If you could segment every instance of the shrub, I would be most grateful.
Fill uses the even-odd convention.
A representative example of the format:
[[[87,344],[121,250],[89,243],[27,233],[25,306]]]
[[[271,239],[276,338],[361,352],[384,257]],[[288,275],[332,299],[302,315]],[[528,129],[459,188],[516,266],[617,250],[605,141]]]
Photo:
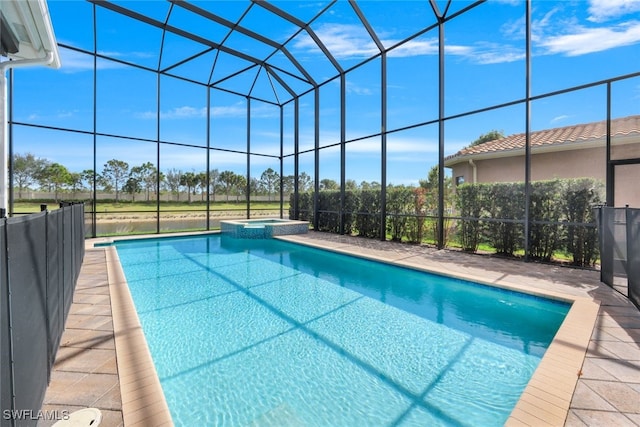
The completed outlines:
[[[498,254],[513,256],[517,250],[522,248],[523,236],[523,225],[516,221],[521,221],[524,217],[524,183],[496,183],[489,186],[487,194],[488,209],[489,217],[495,220],[488,222],[486,229],[487,233],[486,237]]]
[[[344,226],[344,230],[345,234],[352,234],[354,230],[356,216],[355,213],[358,210],[360,202],[360,196],[359,191],[354,191],[350,190],[345,192],[345,197],[343,214]]]
[[[294,208],[295,194],[293,193],[290,194],[289,218],[294,219],[298,219],[304,221],[308,221],[313,223],[313,215],[314,211],[313,204],[313,196],[311,192],[302,192],[298,194],[298,217],[295,216]]]
[[[595,215],[593,207],[602,203],[602,184],[595,180],[586,178],[582,179],[567,180],[563,193],[565,219],[570,223],[567,228],[566,249],[572,256],[574,266],[593,266],[598,256],[598,234],[595,225]],[[593,224],[593,226],[583,225],[584,224]]]
[[[335,233],[340,233],[340,191],[334,190],[323,190],[318,193],[318,219],[317,223],[318,231],[325,231]]]
[[[463,184],[457,188],[456,206],[458,210],[458,215],[463,218],[458,222],[458,238],[463,250],[471,252],[476,252],[480,243],[481,229],[480,218],[485,204],[482,195],[487,187],[481,184]]]
[[[421,243],[424,237],[426,200],[426,189],[419,187],[412,190],[413,198],[413,202],[412,206],[414,211],[414,215],[407,218],[406,231],[409,242],[416,243]]]
[[[551,181],[543,181],[533,182],[530,197],[530,205],[529,210],[531,222],[529,230],[529,245],[530,255],[534,258],[546,261],[550,261],[555,251],[560,248],[562,241],[561,226],[558,224],[562,217],[563,212],[562,187],[560,179]]]
[[[412,189],[404,186],[390,187],[387,192],[387,204],[386,202],[387,219],[386,223],[387,231],[391,236],[391,241],[401,241],[405,234],[408,221],[408,215],[413,213],[414,209],[413,205],[414,197]]]
[[[361,190],[360,195],[360,206],[356,215],[356,228],[359,236],[375,238],[380,238],[380,234],[381,222],[380,218],[381,204],[380,190]]]

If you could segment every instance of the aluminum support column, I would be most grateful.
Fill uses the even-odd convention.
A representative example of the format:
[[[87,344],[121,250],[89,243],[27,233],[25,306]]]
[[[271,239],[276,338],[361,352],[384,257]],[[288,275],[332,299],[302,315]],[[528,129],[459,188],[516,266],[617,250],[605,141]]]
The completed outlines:
[[[211,125],[211,88],[207,86],[206,88],[207,94],[206,98],[207,100],[206,115],[207,119],[206,130],[206,171],[205,175],[206,183],[206,230],[209,231],[210,229],[210,206],[211,200],[210,196],[211,192],[211,165],[210,161],[211,145],[210,137]]]
[[[386,241],[386,220],[387,216],[386,209],[387,169],[387,95],[387,65],[386,61],[387,57],[386,52],[381,52],[381,204],[380,241]]]
[[[280,105],[280,155],[279,159],[280,173],[279,185],[280,201],[280,218],[282,219],[284,216],[284,167],[283,163],[284,155],[284,109],[282,105]]]
[[[315,87],[314,90],[314,196],[313,200],[314,200],[313,206],[314,212],[313,222],[314,230],[318,231],[319,201],[320,180],[319,159],[319,147],[320,143],[319,138],[319,120],[320,98],[319,87]]]
[[[606,189],[605,198],[607,206],[613,207],[615,203],[615,166],[611,160],[611,95],[612,91],[611,82],[607,82],[607,101],[606,110],[607,108],[606,117],[606,176],[605,181]]]
[[[438,166],[438,203],[437,214],[438,218],[437,225],[437,247],[441,250],[444,246],[444,215],[445,211],[444,206],[445,201],[444,196],[444,174],[445,128],[444,124],[445,110],[445,53],[444,20],[440,16],[438,19],[439,45],[439,117],[438,121],[439,131]]]
[[[340,234],[345,235],[345,223],[346,183],[346,105],[346,77],[345,73],[341,73],[340,76],[340,216],[339,220]]]
[[[525,119],[525,178],[524,223],[524,260],[528,262],[530,255],[530,210],[531,188],[531,0],[526,0],[526,61],[525,84],[526,88]]]
[[[250,160],[251,144],[251,98],[247,95],[247,113],[246,136],[247,140],[246,141],[247,158],[246,171],[246,190],[245,188],[246,196],[246,218],[250,220],[250,205],[251,183],[251,179],[250,168],[251,164]]]
[[[299,97],[295,97],[294,100],[294,202],[293,211],[295,220],[299,220],[300,216],[299,207]]]

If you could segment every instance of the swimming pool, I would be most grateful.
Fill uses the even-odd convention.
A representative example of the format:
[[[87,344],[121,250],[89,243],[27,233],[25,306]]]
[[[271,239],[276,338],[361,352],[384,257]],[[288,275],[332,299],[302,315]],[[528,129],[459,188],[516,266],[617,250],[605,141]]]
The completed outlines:
[[[240,240],[213,235],[194,238],[162,239],[117,243],[118,252],[175,424],[186,425],[501,425],[506,420],[568,309],[568,305],[381,264],[273,240]]]

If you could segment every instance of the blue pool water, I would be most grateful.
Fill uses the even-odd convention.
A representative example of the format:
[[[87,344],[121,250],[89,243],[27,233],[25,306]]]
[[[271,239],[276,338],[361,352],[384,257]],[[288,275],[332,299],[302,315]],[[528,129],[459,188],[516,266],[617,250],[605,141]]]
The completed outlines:
[[[246,240],[216,235],[117,242],[117,249],[175,425],[273,426],[478,426],[503,425],[570,307],[566,304],[274,240]]]

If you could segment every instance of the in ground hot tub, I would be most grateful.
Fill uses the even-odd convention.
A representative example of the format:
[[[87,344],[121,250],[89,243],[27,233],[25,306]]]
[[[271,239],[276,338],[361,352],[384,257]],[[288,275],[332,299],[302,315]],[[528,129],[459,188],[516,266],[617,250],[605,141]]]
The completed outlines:
[[[309,222],[303,221],[284,219],[278,219],[267,218],[263,219],[231,220],[220,221],[221,229],[221,233],[237,238],[249,238],[258,239],[281,235],[304,234],[308,232],[309,226]]]

